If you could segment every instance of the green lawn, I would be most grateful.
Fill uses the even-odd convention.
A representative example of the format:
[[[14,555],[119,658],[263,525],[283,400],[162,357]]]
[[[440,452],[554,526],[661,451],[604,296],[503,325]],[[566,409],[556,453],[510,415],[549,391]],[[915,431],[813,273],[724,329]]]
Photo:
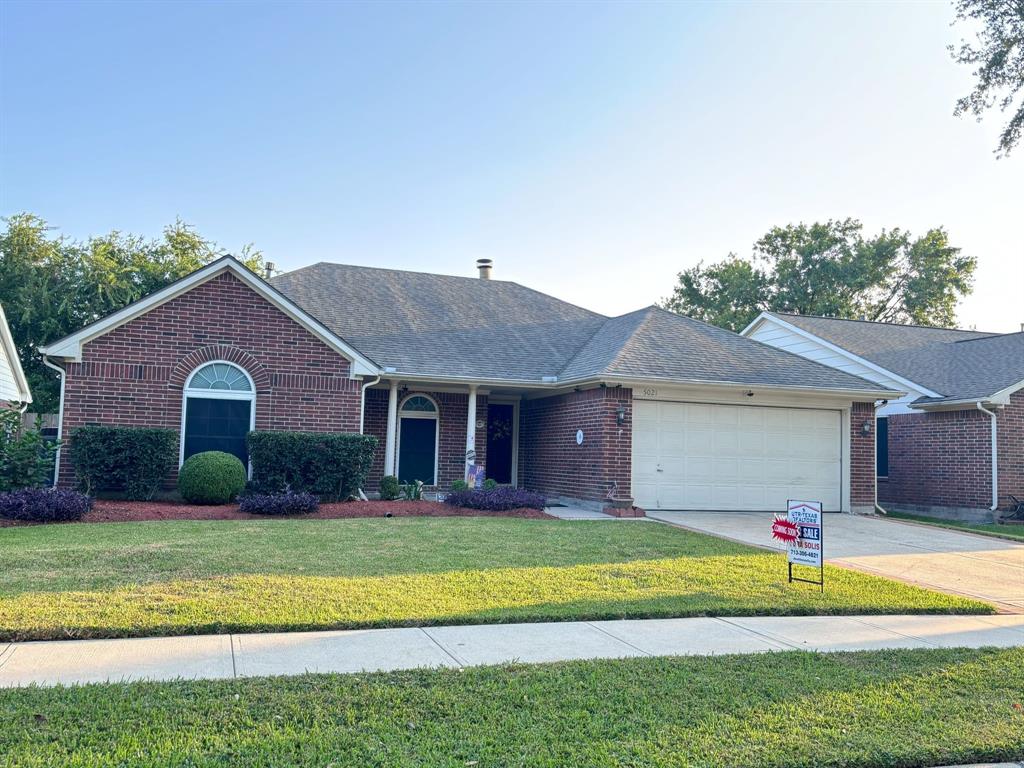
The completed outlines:
[[[632,766],[858,767],[943,765],[1024,758],[1024,650],[959,650],[889,651],[824,655],[796,652],[746,656],[654,658],[344,676],[323,675],[210,682],[140,683],[0,691],[0,766],[276,766],[426,766],[430,768],[477,766]]]
[[[552,620],[711,615],[956,612],[991,612],[989,605],[839,568],[827,568],[825,595],[808,585],[786,585],[783,556],[654,523],[533,521],[495,518],[421,518],[414,519],[161,522],[23,527],[0,530],[0,639],[31,639]]]
[[[896,519],[924,523],[935,526],[960,530],[1017,541],[1024,541],[1024,526],[1019,525],[989,524],[968,523],[954,520],[947,520],[929,517],[896,512],[888,512],[887,516]]]

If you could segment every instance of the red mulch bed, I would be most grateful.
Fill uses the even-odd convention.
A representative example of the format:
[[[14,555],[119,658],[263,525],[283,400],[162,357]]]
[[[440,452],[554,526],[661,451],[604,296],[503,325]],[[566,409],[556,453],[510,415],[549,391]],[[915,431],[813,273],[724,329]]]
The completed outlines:
[[[318,512],[308,515],[288,516],[288,519],[335,519],[381,517],[412,517],[416,516],[439,517],[462,517],[469,516],[508,517],[534,519],[554,519],[540,510],[525,508],[496,512],[485,512],[428,501],[350,501],[352,502],[321,504]],[[286,519],[280,516],[257,515],[240,512],[237,505],[197,506],[171,502],[135,502],[111,500],[97,500],[92,511],[82,519],[83,523],[176,520],[251,520]],[[14,521],[0,520],[0,527],[21,524]]]

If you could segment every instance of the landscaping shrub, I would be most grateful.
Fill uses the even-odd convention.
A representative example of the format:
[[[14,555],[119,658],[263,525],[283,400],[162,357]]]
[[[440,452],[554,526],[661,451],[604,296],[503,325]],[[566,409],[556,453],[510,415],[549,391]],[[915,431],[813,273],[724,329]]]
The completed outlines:
[[[492,478],[486,478],[482,484],[483,490],[492,490],[498,487],[497,481]]]
[[[380,496],[381,500],[394,500],[399,498],[400,494],[400,485],[397,477],[393,475],[387,475],[382,478],[380,485]]]
[[[58,448],[58,443],[50,443],[43,438],[41,432],[41,419],[37,419],[34,429],[21,430],[21,412],[0,406],[0,492],[30,487],[47,485],[52,475],[54,456]]]
[[[508,486],[500,486],[492,489],[454,491],[445,497],[445,503],[454,506],[475,509],[485,511],[502,511],[520,508],[529,508],[541,510],[546,506],[546,497],[541,494]]]
[[[80,520],[92,507],[93,501],[89,496],[75,491],[46,488],[26,488],[0,494],[0,517],[23,521],[50,522]]]
[[[452,492],[469,490],[467,489],[469,488],[468,483],[464,480],[458,479],[453,481],[451,485],[451,490]]]
[[[240,511],[247,513],[271,515],[285,515],[308,514],[317,511],[319,504],[318,498],[314,494],[306,492],[294,492],[289,490],[284,492],[268,494],[252,493],[242,496],[239,501]]]
[[[71,456],[81,489],[91,495],[105,491],[124,491],[129,500],[151,500],[177,461],[179,436],[176,430],[168,429],[113,426],[84,426],[74,432],[70,443]]]
[[[402,498],[407,501],[417,501],[422,499],[422,495],[424,484],[422,481],[417,480],[412,483],[402,485],[401,490]]]
[[[252,468],[251,490],[260,493],[275,493],[290,489],[314,493],[324,501],[344,501],[356,493],[364,484],[370,469],[377,444],[376,437],[356,434],[259,431],[249,432],[247,440]]]
[[[178,487],[183,499],[194,504],[224,504],[234,500],[246,487],[246,469],[240,460],[234,455],[218,451],[208,451],[195,454],[186,460],[179,471]]]

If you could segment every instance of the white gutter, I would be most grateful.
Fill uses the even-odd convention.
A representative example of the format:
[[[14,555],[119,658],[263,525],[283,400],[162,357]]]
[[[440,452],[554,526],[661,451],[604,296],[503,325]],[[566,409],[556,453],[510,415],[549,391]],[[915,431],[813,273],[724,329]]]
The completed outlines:
[[[999,503],[998,476],[998,454],[997,431],[997,414],[983,407],[982,401],[976,401],[976,408],[991,417],[991,453],[992,475],[992,500],[991,511],[997,511]]]
[[[65,370],[51,362],[45,353],[42,357],[43,364],[56,371],[60,378],[60,391],[57,430],[57,436],[58,450],[55,455],[53,488],[56,488],[59,480],[60,462],[61,454],[63,447],[62,443],[63,433],[63,418],[66,374]]]
[[[378,374],[374,380],[364,383],[361,389],[361,401],[360,424],[359,433],[364,435],[365,411],[365,400],[367,387],[368,388],[375,385],[381,380],[381,376]]]

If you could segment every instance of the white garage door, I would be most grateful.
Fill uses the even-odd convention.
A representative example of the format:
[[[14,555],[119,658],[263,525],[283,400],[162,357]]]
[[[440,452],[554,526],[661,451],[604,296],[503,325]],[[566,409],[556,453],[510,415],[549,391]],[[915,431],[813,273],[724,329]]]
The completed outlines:
[[[634,401],[632,473],[633,493],[638,506],[648,509],[785,511],[787,499],[821,500],[826,511],[839,511],[841,498],[841,420],[840,411],[648,401]]]

